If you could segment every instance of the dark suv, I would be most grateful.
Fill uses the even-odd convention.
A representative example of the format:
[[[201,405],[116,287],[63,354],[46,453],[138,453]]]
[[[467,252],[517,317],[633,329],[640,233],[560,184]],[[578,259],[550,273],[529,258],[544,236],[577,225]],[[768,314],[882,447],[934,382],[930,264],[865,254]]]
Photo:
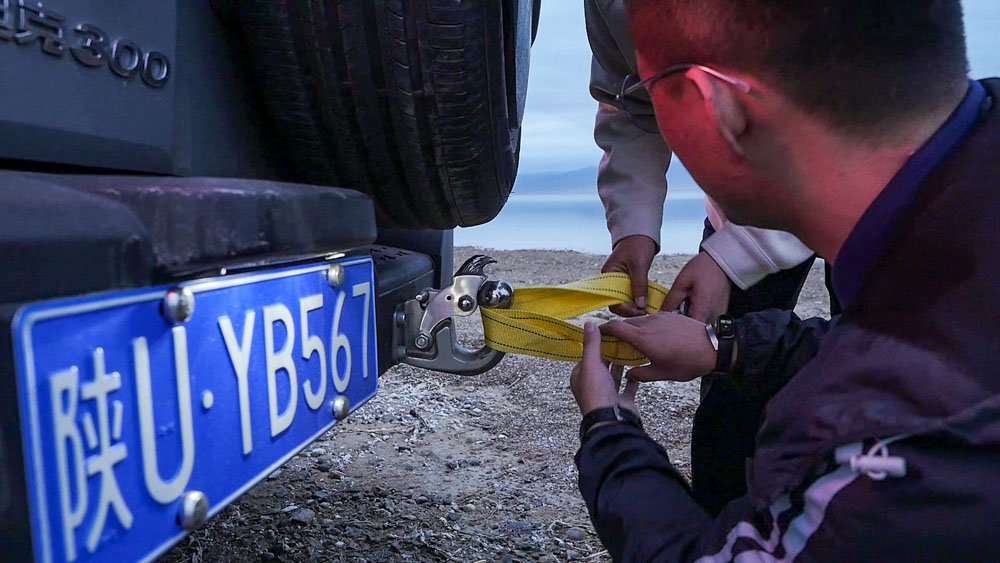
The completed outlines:
[[[422,290],[451,284],[452,228],[490,221],[506,202],[516,171],[530,47],[540,0],[53,0],[0,0],[0,323],[0,499],[2,559],[126,561],[151,558],[163,552],[376,393],[378,376],[399,359],[392,342],[397,308]]]

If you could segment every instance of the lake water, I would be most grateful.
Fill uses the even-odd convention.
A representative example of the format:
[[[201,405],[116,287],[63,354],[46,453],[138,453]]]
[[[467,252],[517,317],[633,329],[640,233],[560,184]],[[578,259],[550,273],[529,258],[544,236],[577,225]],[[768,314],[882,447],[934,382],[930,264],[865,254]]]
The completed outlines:
[[[586,90],[586,77],[589,72],[590,56],[582,21],[582,10],[570,3],[544,2],[538,41],[532,51],[532,79],[529,85],[528,108],[525,115],[522,161],[549,159],[550,165],[529,165],[529,172],[581,168],[581,161],[595,166],[601,155],[592,144],[579,144],[592,128],[594,104]],[[598,198],[595,183],[547,193],[534,189],[527,193],[514,192],[501,214],[487,225],[455,231],[455,244],[507,249],[568,249],[604,254],[610,250],[610,238],[606,230],[603,208]],[[676,159],[671,166],[661,239],[663,253],[693,253],[697,251],[705,215],[703,197]],[[963,1],[972,77],[1000,76],[1000,0],[967,0]],[[571,84],[568,76],[554,87],[552,76],[558,70],[567,71],[580,82]],[[569,122],[556,120],[557,114],[573,107]],[[558,132],[557,142],[543,141],[542,136],[554,130]],[[570,146],[576,158],[567,164],[570,158],[557,152]],[[575,10],[571,13],[555,13],[559,10]]]
[[[455,230],[455,241],[457,245],[504,249],[567,249],[606,255],[610,248],[610,237],[605,225],[604,209],[595,191],[591,193],[559,194],[513,194],[499,216],[488,224],[472,228]],[[704,196],[697,192],[682,192],[677,194],[669,194],[664,209],[664,222],[661,234],[662,252],[670,254],[676,253],[695,254],[700,243],[705,213]]]

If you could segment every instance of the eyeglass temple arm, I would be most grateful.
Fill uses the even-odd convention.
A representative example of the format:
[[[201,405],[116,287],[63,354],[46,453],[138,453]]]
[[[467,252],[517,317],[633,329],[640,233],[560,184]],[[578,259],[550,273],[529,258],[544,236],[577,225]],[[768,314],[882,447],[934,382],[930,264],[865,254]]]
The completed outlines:
[[[619,97],[620,98],[631,93],[652,82],[663,78],[671,74],[688,70],[692,68],[697,68],[727,83],[745,93],[749,93],[751,89],[750,85],[744,81],[727,75],[709,67],[697,64],[681,64],[671,66],[627,88],[623,89]]]

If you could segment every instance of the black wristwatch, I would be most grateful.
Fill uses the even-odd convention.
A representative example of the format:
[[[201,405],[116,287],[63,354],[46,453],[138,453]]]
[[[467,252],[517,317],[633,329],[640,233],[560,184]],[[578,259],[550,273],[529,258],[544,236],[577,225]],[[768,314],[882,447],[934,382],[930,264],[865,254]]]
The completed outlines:
[[[709,335],[713,345],[717,351],[717,360],[713,373],[718,374],[728,374],[731,369],[736,333],[735,320],[731,315],[720,315],[714,325],[708,325]]]
[[[614,404],[615,406],[596,409],[589,412],[582,418],[580,429],[580,441],[582,443],[594,425],[604,422],[620,422],[634,426],[640,430],[644,430],[641,420],[635,413],[628,409],[624,409]]]

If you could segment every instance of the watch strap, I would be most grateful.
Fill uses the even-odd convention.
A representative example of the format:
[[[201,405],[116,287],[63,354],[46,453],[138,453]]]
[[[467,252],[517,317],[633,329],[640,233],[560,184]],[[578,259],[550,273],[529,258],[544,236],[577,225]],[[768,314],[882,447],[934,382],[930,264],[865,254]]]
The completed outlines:
[[[726,374],[730,373],[733,355],[735,339],[735,320],[730,315],[721,315],[717,320],[714,329],[715,335],[718,341],[717,354],[717,360],[713,373],[720,374]]]
[[[619,422],[631,425],[643,431],[644,430],[640,417],[630,410],[614,405],[614,406],[595,409],[583,416],[580,428],[580,439],[581,444],[595,425],[604,422]]]

